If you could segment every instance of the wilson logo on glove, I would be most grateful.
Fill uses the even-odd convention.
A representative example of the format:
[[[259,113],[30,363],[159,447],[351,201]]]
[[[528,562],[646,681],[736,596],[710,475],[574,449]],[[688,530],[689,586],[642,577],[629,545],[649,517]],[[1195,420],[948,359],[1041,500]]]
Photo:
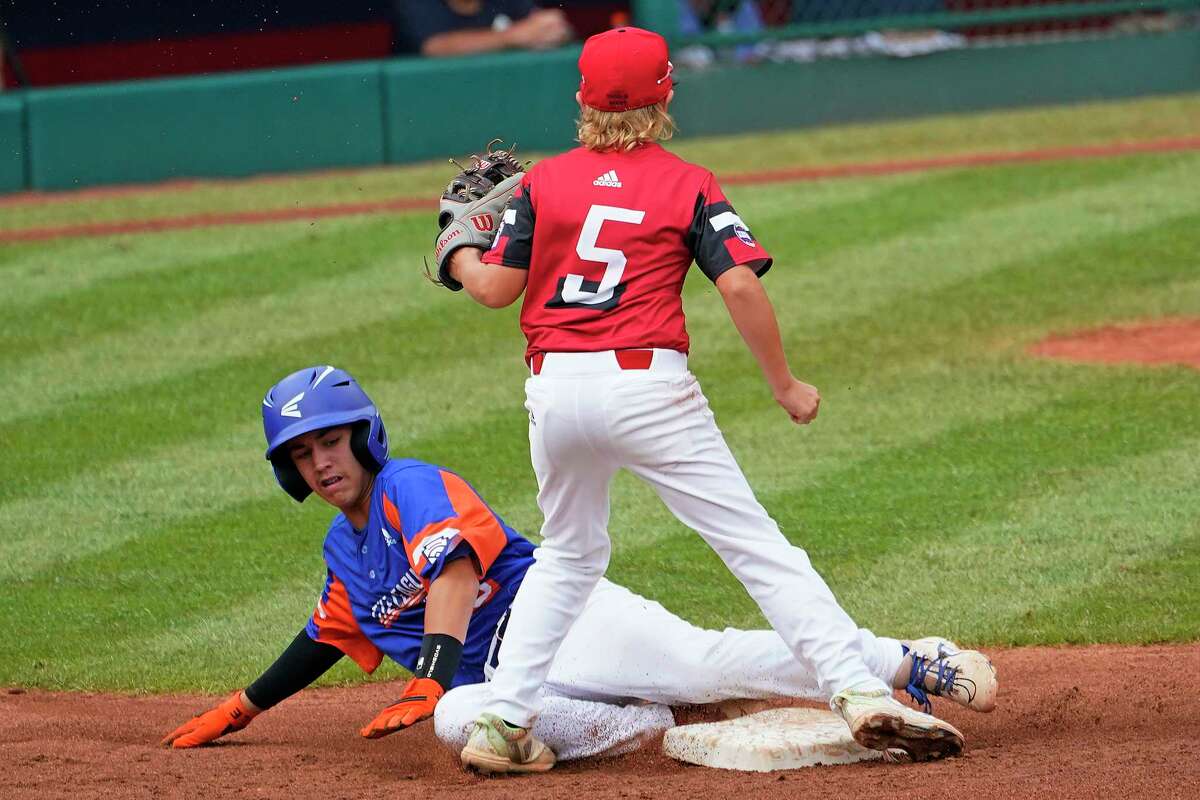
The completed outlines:
[[[451,179],[440,199],[438,221],[441,230],[435,241],[434,259],[437,263],[436,276],[426,267],[426,276],[435,283],[455,291],[462,289],[462,285],[449,274],[448,263],[451,256],[460,247],[473,247],[486,251],[493,245],[497,231],[497,221],[505,211],[508,202],[524,176],[523,165],[513,156],[515,145],[506,150],[491,149],[502,140],[494,139],[487,143],[484,153],[471,155],[471,164],[464,166],[450,159],[461,171]]]
[[[435,251],[435,257],[440,259],[440,255],[448,244],[463,233],[462,228],[454,228],[447,234],[445,236],[439,237]]]

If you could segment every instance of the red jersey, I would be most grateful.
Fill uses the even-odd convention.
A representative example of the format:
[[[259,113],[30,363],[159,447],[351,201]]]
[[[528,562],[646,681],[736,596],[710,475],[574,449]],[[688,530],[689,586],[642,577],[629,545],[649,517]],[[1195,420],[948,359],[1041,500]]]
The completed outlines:
[[[711,172],[678,158],[655,143],[645,143],[628,152],[596,152],[581,147],[538,163],[526,174],[510,201],[492,248],[483,255],[483,262],[530,270],[521,315],[521,327],[528,340],[527,359],[540,352],[569,352],[653,348],[689,351],[681,294],[684,281],[693,260],[711,281],[735,265],[748,264],[761,276],[773,262],[728,202]]]

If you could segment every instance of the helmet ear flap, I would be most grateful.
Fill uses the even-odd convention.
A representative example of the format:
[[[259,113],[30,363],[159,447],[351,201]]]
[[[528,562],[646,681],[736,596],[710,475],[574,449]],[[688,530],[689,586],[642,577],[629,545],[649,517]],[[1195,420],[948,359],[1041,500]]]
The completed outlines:
[[[270,458],[275,474],[280,485],[286,492],[298,502],[303,502],[312,491],[299,472],[288,453],[276,453]]]
[[[376,474],[384,467],[376,458],[371,449],[370,442],[372,427],[370,421],[362,421],[354,424],[350,442],[352,451],[359,463],[370,473]]]

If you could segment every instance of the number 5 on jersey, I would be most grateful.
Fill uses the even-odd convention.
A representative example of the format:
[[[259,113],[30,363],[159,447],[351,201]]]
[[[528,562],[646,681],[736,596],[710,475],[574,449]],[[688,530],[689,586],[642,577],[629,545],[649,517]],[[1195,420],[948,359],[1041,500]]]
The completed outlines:
[[[605,205],[594,205],[589,208],[576,245],[576,252],[581,260],[606,264],[604,274],[600,281],[589,280],[580,274],[570,273],[559,280],[555,296],[546,304],[546,308],[562,308],[571,307],[607,310],[617,305],[626,287],[621,281],[627,262],[623,250],[598,247],[597,242],[601,229],[605,222],[641,224],[646,212]]]

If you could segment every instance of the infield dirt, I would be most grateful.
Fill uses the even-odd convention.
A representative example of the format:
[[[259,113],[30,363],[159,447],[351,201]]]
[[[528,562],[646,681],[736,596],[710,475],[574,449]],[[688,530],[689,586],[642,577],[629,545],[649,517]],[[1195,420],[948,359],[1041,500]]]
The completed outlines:
[[[217,698],[196,696],[121,696],[12,690],[0,694],[0,795],[11,800],[253,797],[303,800],[369,796],[610,799],[754,796],[756,800],[805,797],[972,798],[1080,798],[1113,797],[1194,798],[1200,796],[1200,745],[1196,736],[1200,697],[1191,681],[1200,669],[1200,643],[1161,646],[1038,648],[992,651],[1001,679],[1000,703],[994,714],[974,714],[942,700],[934,709],[965,731],[968,747],[963,757],[942,762],[904,766],[872,763],[762,774],[727,772],[683,765],[664,757],[655,745],[628,757],[563,764],[545,776],[487,779],[461,772],[455,755],[436,742],[429,723],[375,742],[359,738],[356,730],[396,695],[398,684],[308,690],[256,720],[251,727],[212,746],[179,752],[157,746],[158,739],[190,716],[211,707]]]
[[[1178,319],[1165,319],[1150,322],[1115,324],[1091,330],[1052,336],[1033,346],[1030,352],[1035,355],[1072,361],[1111,364],[1166,365],[1182,365],[1200,369],[1200,320]]]

